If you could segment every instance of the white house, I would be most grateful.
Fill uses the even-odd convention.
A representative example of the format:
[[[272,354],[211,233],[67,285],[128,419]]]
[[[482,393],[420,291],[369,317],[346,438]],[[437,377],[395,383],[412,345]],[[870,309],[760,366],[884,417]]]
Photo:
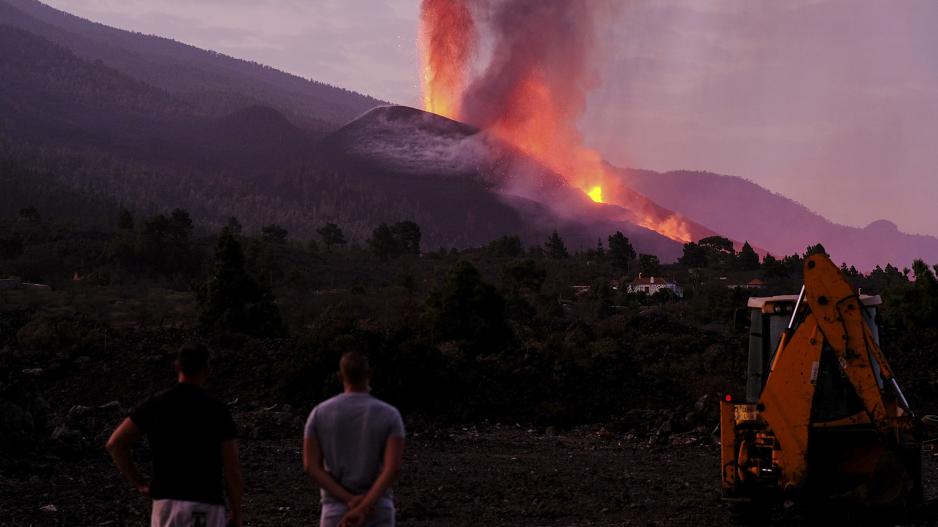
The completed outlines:
[[[683,290],[681,286],[660,277],[645,277],[640,275],[628,285],[627,292],[632,293],[637,293],[641,292],[652,295],[662,290],[670,290],[676,297],[683,298]]]
[[[766,285],[762,279],[758,278],[754,278],[745,284],[732,284],[727,286],[728,288],[733,289],[743,289],[758,290],[765,289]]]

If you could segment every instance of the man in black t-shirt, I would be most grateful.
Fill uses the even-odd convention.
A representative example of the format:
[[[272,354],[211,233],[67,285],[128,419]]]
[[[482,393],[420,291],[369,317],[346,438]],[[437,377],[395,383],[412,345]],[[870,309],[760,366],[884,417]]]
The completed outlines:
[[[140,404],[115,430],[108,441],[107,448],[119,470],[141,494],[154,500],[150,527],[188,526],[219,527],[226,525],[222,474],[226,483],[231,512],[227,525],[240,527],[242,485],[235,425],[225,405],[209,397],[204,388],[209,375],[208,351],[200,344],[190,344],[180,348],[175,364],[179,383]],[[148,484],[132,460],[131,447],[145,436],[150,444],[153,461],[153,479]]]

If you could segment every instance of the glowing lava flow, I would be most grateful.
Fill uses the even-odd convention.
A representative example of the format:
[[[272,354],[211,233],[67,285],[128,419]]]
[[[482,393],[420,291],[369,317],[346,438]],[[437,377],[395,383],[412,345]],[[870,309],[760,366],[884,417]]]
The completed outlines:
[[[601,186],[593,186],[586,194],[595,202],[599,203],[603,203],[603,194]]]

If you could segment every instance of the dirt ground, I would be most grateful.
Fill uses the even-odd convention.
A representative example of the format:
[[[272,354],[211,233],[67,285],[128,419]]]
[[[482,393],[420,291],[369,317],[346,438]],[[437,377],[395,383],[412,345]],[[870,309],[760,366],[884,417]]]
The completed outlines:
[[[396,489],[399,525],[409,526],[531,525],[536,526],[701,525],[714,526],[731,525],[729,511],[719,498],[719,450],[707,438],[677,437],[665,445],[649,446],[646,441],[588,428],[554,434],[512,426],[487,427],[412,433],[408,440],[403,476]],[[132,492],[111,465],[103,450],[94,450],[73,458],[51,452],[29,458],[3,456],[0,471],[0,525],[114,526],[123,525],[147,525],[148,501]],[[246,482],[244,513],[247,526],[316,525],[318,511],[317,492],[300,469],[300,443],[294,439],[244,440],[242,448]],[[938,497],[938,452],[926,452],[926,487],[931,499]],[[772,525],[802,525],[807,521],[796,513],[776,512]]]
[[[395,489],[399,526],[443,526],[520,525],[539,526],[719,526],[730,525],[730,513],[719,497],[719,449],[709,436],[689,433],[661,437],[657,440],[610,432],[598,425],[565,430],[489,424],[443,429],[405,414],[409,434],[402,477]],[[56,367],[57,357],[37,357],[0,347],[0,387],[21,395],[20,403],[46,416],[26,447],[0,448],[0,526],[148,526],[149,501],[135,494],[114,468],[103,447],[109,433],[133,405],[172,382],[170,360],[177,338],[148,332],[131,344],[114,345],[92,359],[79,357]],[[247,526],[317,525],[319,511],[318,492],[301,470],[300,432],[308,408],[289,408],[253,376],[244,374],[268,359],[260,351],[257,359],[242,351],[235,360],[223,356],[210,393],[228,403],[242,431],[242,456],[246,487],[244,513]],[[929,499],[938,499],[938,450],[925,454],[925,484]],[[773,514],[773,525],[803,525],[807,521],[792,510]],[[15,408],[0,403],[0,418],[15,419]],[[851,525],[842,521],[818,521],[818,525]],[[143,467],[148,465],[145,447],[139,455]]]

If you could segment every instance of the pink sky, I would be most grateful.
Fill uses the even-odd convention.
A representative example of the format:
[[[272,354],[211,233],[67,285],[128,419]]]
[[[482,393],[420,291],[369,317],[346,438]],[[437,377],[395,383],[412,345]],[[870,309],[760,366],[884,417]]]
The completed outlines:
[[[683,169],[705,170],[744,177],[801,202],[834,221],[860,227],[879,218],[891,219],[907,232],[938,235],[938,223],[931,209],[938,194],[938,37],[938,2],[927,0],[787,0],[694,1],[690,0],[631,0],[604,27],[596,66],[604,81],[591,96],[589,110],[579,124],[589,142],[615,164],[660,170]],[[119,0],[48,0],[55,8],[121,28],[165,36],[411,106],[418,102],[416,42],[418,0]]]

